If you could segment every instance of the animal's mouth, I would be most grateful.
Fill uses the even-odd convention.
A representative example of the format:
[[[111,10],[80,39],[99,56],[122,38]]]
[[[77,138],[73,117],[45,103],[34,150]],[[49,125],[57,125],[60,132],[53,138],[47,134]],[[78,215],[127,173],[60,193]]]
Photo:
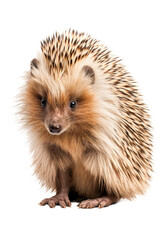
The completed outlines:
[[[45,126],[48,132],[52,135],[59,135],[66,131],[67,128],[66,128],[61,125],[52,125],[54,124],[46,125],[45,123]]]
[[[62,130],[62,129],[61,125],[54,125],[50,124],[48,127],[50,133],[53,134],[60,134]]]

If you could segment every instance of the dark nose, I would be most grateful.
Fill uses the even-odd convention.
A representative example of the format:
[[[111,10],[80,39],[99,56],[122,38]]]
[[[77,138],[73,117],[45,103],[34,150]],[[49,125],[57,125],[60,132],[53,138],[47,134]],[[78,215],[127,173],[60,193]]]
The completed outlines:
[[[49,127],[50,134],[51,133],[60,133],[62,128],[60,125],[54,125],[50,124]]]

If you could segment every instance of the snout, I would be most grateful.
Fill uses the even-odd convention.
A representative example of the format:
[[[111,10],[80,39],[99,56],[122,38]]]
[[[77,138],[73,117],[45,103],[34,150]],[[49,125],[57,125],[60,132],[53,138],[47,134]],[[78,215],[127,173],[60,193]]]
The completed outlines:
[[[61,133],[62,129],[62,126],[57,124],[52,125],[54,124],[50,124],[48,128],[49,128],[49,132],[52,134],[57,134]]]
[[[44,120],[45,126],[45,127],[50,134],[53,135],[59,135],[66,131],[67,130],[69,126],[68,121],[68,116],[69,115],[65,114],[65,111],[61,111],[57,108],[55,108],[54,111],[48,111],[50,110],[49,108],[47,113],[46,111],[45,122]]]

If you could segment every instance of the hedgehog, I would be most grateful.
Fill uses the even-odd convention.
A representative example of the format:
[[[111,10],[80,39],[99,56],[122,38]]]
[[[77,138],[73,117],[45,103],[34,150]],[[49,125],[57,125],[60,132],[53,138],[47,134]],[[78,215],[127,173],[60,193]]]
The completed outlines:
[[[80,208],[106,207],[117,202],[121,199],[125,198],[131,200],[140,194],[144,194],[151,180],[152,164],[151,154],[152,146],[152,138],[150,122],[150,116],[134,81],[121,62],[119,58],[112,56],[111,52],[99,41],[84,33],[79,33],[73,30],[69,30],[62,34],[56,33],[52,36],[41,42],[41,52],[30,62],[30,70],[26,72],[25,83],[21,92],[19,101],[20,105],[21,122],[23,123],[23,128],[27,130],[31,152],[33,153],[33,161],[34,171],[42,185],[48,190],[55,192],[54,196],[45,199],[40,202],[41,206],[48,205],[52,208],[59,204],[62,208],[70,206],[72,201],[77,201]]]

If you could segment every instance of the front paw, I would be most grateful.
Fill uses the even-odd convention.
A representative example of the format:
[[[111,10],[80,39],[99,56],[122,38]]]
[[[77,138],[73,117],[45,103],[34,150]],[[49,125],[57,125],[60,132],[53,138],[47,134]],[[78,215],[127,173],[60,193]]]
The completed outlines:
[[[43,200],[39,203],[42,207],[43,206],[47,204],[48,204],[50,208],[54,208],[56,205],[60,205],[62,208],[66,208],[67,206],[70,207],[71,205],[71,203],[67,194],[58,194],[50,198],[47,198]]]

